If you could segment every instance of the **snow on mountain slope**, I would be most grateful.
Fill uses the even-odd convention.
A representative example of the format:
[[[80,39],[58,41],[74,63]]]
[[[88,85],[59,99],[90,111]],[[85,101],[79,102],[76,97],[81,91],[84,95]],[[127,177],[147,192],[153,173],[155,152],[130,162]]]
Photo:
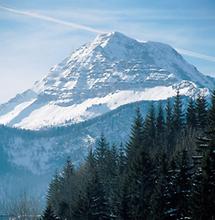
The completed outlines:
[[[32,89],[27,91],[5,104],[0,106],[0,123],[12,126],[31,129],[36,129],[53,126],[62,125],[66,123],[76,123],[90,119],[103,114],[116,108],[122,105],[137,101],[166,99],[175,95],[178,88],[183,95],[193,96],[201,90],[207,93],[213,86],[213,82],[201,73],[193,66],[186,62],[181,55],[168,45],[155,42],[139,42],[120,33],[116,32],[98,35],[94,41],[83,46],[74,52],[59,64],[53,67],[45,78],[40,81],[36,82]],[[20,100],[19,96],[23,97]]]

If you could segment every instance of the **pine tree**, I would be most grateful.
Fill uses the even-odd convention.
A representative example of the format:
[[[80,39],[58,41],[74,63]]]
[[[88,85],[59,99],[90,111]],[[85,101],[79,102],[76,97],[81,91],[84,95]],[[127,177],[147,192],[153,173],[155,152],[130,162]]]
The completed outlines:
[[[192,217],[192,174],[193,176],[192,169],[193,168],[192,165],[190,163],[187,150],[185,148],[182,153],[182,158],[181,163],[179,169],[180,169],[178,177],[178,183],[177,202],[178,208],[177,213],[178,219],[191,219]]]
[[[152,213],[151,200],[154,188],[154,165],[148,153],[144,151],[143,147],[142,149],[141,149],[137,152],[136,156],[132,161],[129,168],[127,175],[127,179],[125,183],[126,184],[125,189],[127,190],[126,192],[126,196],[123,198],[127,201],[123,201],[124,206],[128,208],[126,219],[140,219],[138,220],[150,218],[148,217],[152,215]]]
[[[60,195],[61,197],[60,193],[61,187],[60,177],[58,173],[56,171],[55,175],[52,180],[49,186],[47,196],[47,201],[48,207],[53,207],[54,211],[55,209],[55,213],[56,215],[59,211],[59,205]]]
[[[165,205],[163,209],[164,209],[164,215],[162,219],[167,220],[175,220],[177,217],[177,209],[178,211],[177,202],[177,181],[179,173],[175,160],[174,158],[171,162],[170,167],[168,170],[167,177],[167,183],[166,187],[164,191],[165,197]]]
[[[173,123],[172,107],[171,104],[170,99],[167,99],[167,102],[165,110],[166,112],[166,129],[165,133],[166,137],[166,144],[169,154],[172,153],[173,149],[174,140]]]
[[[78,193],[76,181],[77,180],[76,177],[73,165],[70,159],[68,159],[63,169],[63,171],[61,174],[60,180],[61,182],[60,194],[59,205],[59,211],[58,216],[62,218],[72,219],[75,211],[75,201],[77,197]]]
[[[203,185],[202,202],[203,200],[202,209],[204,211],[202,214],[202,218],[205,219],[215,219],[215,212],[213,207],[215,206],[215,129],[210,127],[209,128],[208,130],[204,132],[204,136],[199,138],[198,137],[199,146],[202,150],[204,152],[205,158],[205,163],[203,167]]]
[[[88,155],[84,164],[83,172],[82,187],[79,191],[78,198],[76,205],[75,212],[75,216],[80,219],[87,219],[88,213],[89,211],[90,213],[89,207],[90,209],[90,201],[91,201],[88,194],[89,186],[93,179],[94,173],[97,172],[96,169],[96,162],[94,154],[92,148],[89,149]]]
[[[122,175],[124,173],[126,166],[126,154],[124,145],[121,143],[119,149],[118,159],[118,163],[117,168],[118,166],[118,171],[119,175]]]
[[[164,116],[162,104],[160,101],[158,109],[158,114],[156,122],[156,126],[158,133],[163,133],[165,129],[165,125]]]
[[[132,216],[131,216],[129,208],[131,207],[129,207],[129,203],[130,195],[128,193],[129,183],[130,185],[129,180],[130,179],[126,176],[122,176],[124,177],[123,181],[122,190],[120,201],[120,205],[119,209],[120,219],[125,220],[132,220]]]
[[[43,214],[41,220],[55,220],[60,219],[56,217],[53,211],[51,206],[49,205],[48,205]]]
[[[153,219],[155,219],[160,220],[165,219],[167,210],[168,208],[169,196],[168,193],[169,193],[168,188],[168,180],[169,182],[168,173],[169,169],[168,160],[167,156],[165,152],[161,153],[159,152],[157,158],[156,156],[157,162],[156,173],[156,177],[155,192],[153,196],[153,211],[154,215]]]
[[[183,127],[183,119],[182,104],[181,97],[179,93],[179,90],[178,90],[174,100],[173,110],[173,114],[172,118],[173,128],[175,132],[179,132]]]
[[[105,195],[108,199],[110,195],[110,193],[112,177],[116,172],[116,162],[114,157],[116,156],[116,152],[111,151],[109,144],[103,134],[102,134],[97,144],[94,154],[95,155],[96,169],[98,173],[101,183],[105,192]],[[113,169],[110,168],[112,167]]]
[[[95,173],[92,176],[92,178],[90,182],[88,180],[87,192],[86,190],[87,194],[88,207],[87,218],[89,220],[105,220],[105,219],[109,220],[111,219],[110,210],[107,199],[105,196],[105,192],[102,184],[100,180],[99,181],[99,176],[95,169]]]
[[[193,156],[194,166],[193,182],[192,187],[192,215],[193,219],[201,220],[202,218],[202,214],[204,213],[202,199],[204,195],[203,194],[203,184],[202,165],[202,157],[199,153],[199,151],[197,151],[198,154]]]
[[[117,146],[114,143],[110,149],[109,149],[107,161],[108,164],[107,164],[109,172],[110,178],[111,179],[116,177],[118,173],[118,162],[119,158]]]
[[[204,96],[200,94],[199,94],[196,101],[196,110],[197,122],[197,126],[202,129],[204,129],[206,127],[207,123],[208,116],[207,107],[207,102]]]
[[[106,158],[108,153],[109,145],[103,133],[102,132],[100,139],[98,141],[95,151],[95,159],[99,162],[103,162]]]
[[[197,123],[196,118],[196,114],[195,103],[193,99],[191,98],[190,97],[189,101],[186,114],[186,123],[189,128],[195,128]]]
[[[210,129],[211,129],[215,128],[215,90],[214,90],[211,96],[211,106],[209,110],[209,123]]]
[[[161,102],[159,104],[158,111],[158,115],[156,121],[156,138],[159,145],[162,145],[164,142],[165,125],[164,117],[163,108]]]
[[[145,119],[144,124],[143,130],[144,140],[144,145],[147,146],[151,146],[152,149],[155,145],[156,128],[155,117],[155,111],[153,103],[150,106],[149,112],[148,113]]]
[[[117,164],[118,172],[117,178],[115,179],[116,183],[114,186],[116,188],[114,189],[115,195],[115,216],[119,217],[122,213],[125,215],[126,215],[126,207],[123,207],[122,201],[124,201],[123,197],[127,195],[123,194],[125,193],[124,186],[124,182],[127,170],[127,159],[126,155],[125,148],[121,142],[119,149]]]
[[[167,99],[167,102],[165,110],[166,110],[166,127],[167,133],[168,133],[170,134],[172,130],[172,109],[170,101],[170,99]]]
[[[108,168],[109,172],[108,173],[108,177],[106,182],[106,185],[109,185],[105,187],[108,187],[107,192],[106,194],[109,202],[110,211],[111,211],[113,218],[115,215],[115,217],[119,215],[118,208],[119,210],[120,198],[120,190],[119,186],[120,182],[119,177],[119,170],[118,163],[119,157],[117,147],[115,144],[113,144],[109,151],[108,162]]]
[[[126,145],[126,149],[127,163],[130,163],[136,154],[137,150],[141,148],[142,147],[144,138],[143,137],[143,120],[139,109],[137,109],[136,113],[136,117],[135,117],[131,130],[129,139],[127,144]]]
[[[214,211],[215,203],[215,152],[211,150],[207,157],[206,164],[204,168],[203,188],[203,194],[202,192],[203,198],[203,205],[202,210],[204,211],[202,216],[204,220],[205,219],[215,219],[215,209]]]

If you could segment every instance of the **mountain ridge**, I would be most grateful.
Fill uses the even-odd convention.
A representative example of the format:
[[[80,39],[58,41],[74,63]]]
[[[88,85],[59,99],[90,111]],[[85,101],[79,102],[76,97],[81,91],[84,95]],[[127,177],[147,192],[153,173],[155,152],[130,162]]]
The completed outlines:
[[[200,92],[208,94],[213,85],[210,79],[202,74],[192,65],[186,62],[180,54],[170,46],[159,42],[140,42],[134,39],[128,37],[118,32],[112,32],[97,36],[94,41],[86,44],[76,50],[68,57],[58,64],[51,68],[49,74],[41,80],[36,82],[32,89],[26,91],[7,103],[0,106],[0,123],[14,127],[33,129],[40,129],[45,127],[60,126],[70,123],[78,123],[98,116],[117,108],[122,105],[138,101],[165,99],[175,95],[178,88],[182,95],[193,96]]]

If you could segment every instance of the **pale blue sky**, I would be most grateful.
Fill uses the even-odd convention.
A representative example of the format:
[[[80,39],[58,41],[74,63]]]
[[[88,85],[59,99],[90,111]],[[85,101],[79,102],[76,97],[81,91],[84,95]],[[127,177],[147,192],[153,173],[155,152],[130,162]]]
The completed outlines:
[[[196,52],[191,56],[185,56],[186,59],[192,63],[202,72],[209,75],[215,75],[215,0],[182,0],[178,1],[168,0],[147,0],[149,1],[139,0],[36,0],[0,0],[0,6],[11,8],[15,11],[0,9],[0,102],[3,102],[20,92],[32,86],[35,81],[41,79],[48,71],[51,66],[59,62],[77,48],[83,44],[90,41],[97,35],[96,30],[101,31],[118,31],[140,40],[151,40],[167,43],[176,48],[182,48],[186,54],[191,54],[191,51]],[[75,24],[82,25],[79,29],[73,28]]]

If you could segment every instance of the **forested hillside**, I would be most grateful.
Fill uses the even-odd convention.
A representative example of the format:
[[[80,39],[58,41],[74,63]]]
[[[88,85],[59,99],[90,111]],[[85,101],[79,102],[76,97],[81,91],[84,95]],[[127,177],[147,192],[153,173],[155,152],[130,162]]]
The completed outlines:
[[[114,219],[132,220],[153,219],[198,219],[203,220],[215,218],[215,124],[215,90],[211,98],[211,103],[208,104],[204,97],[200,95],[196,100],[190,99],[185,111],[183,112],[181,98],[179,94],[175,97],[173,105],[168,101],[164,107],[161,103],[157,109],[152,104],[149,109],[148,113],[144,119],[138,109],[132,125],[129,139],[126,143],[119,146],[112,144],[110,145],[111,140],[107,140],[104,132],[98,141],[96,149],[90,149],[87,157],[84,163],[78,167],[74,167],[69,158],[61,171],[55,174],[49,186],[47,194],[47,207],[43,214],[42,219]]]

